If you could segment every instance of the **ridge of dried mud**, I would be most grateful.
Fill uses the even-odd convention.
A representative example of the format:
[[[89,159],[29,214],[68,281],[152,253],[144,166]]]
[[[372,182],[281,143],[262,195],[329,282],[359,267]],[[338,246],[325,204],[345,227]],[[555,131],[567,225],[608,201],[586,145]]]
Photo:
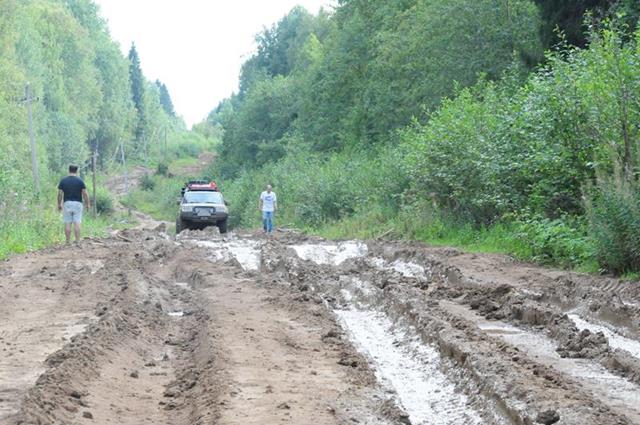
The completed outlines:
[[[332,242],[284,231],[271,238],[250,234],[233,234],[223,238],[214,231],[185,232],[176,240],[159,230],[126,230],[111,238],[84,241],[82,248],[59,247],[11,259],[0,266],[0,347],[0,424],[77,424],[88,423],[150,424],[351,423],[384,424],[404,423],[569,424],[603,425],[640,423],[640,368],[640,360],[630,351],[613,347],[604,333],[580,330],[568,314],[605,326],[615,335],[637,341],[640,322],[639,284],[519,264],[502,256],[466,254],[453,250],[400,242]],[[431,346],[439,357],[436,367],[465,405],[445,404],[436,422],[425,422],[402,397],[403,391],[385,378],[379,362],[356,339],[339,314],[345,311],[370,312],[390,320],[389,343],[396,347]],[[573,364],[617,378],[624,388],[609,387],[571,370]],[[529,347],[527,337],[552,347],[547,354]],[[434,412],[442,400],[434,396]]]

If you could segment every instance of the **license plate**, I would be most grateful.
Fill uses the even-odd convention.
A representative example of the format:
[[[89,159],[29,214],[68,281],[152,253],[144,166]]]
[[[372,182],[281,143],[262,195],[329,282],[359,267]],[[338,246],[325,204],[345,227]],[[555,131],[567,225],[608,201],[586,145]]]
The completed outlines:
[[[211,216],[212,212],[210,209],[200,209],[197,211],[197,215],[200,217],[204,217]]]

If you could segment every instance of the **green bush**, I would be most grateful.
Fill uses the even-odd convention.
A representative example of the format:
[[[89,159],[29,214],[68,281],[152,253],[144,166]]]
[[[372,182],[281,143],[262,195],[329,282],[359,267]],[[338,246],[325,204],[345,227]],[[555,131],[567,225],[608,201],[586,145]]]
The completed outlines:
[[[514,254],[520,258],[543,264],[558,265],[569,268],[586,264],[593,255],[593,247],[591,239],[587,235],[587,229],[582,220],[567,217],[559,219],[550,219],[542,217],[528,217],[515,220],[513,230],[514,236],[521,242]]]
[[[152,191],[155,187],[156,183],[152,176],[148,174],[145,173],[142,177],[140,182],[140,186],[142,190],[148,191]]]
[[[97,189],[96,198],[96,209],[98,214],[102,214],[107,215],[112,214],[115,210],[114,205],[114,201],[113,197],[111,193],[105,189]]]
[[[178,210],[177,201],[179,197],[182,183],[176,179],[164,178],[157,177],[154,181],[154,187],[151,189],[141,190],[136,190],[131,193],[124,199],[123,203],[128,206],[144,212],[159,220],[174,221]]]
[[[11,214],[7,215],[0,214],[0,260],[8,257],[13,254],[18,254],[32,251],[63,242],[64,238],[63,225],[60,213],[50,206],[55,205],[54,192],[49,192],[49,194],[39,199],[29,199],[27,193],[21,201],[18,197],[14,199],[5,199],[6,204],[0,203],[0,213],[4,212],[3,208],[7,207]],[[95,218],[88,213],[83,221],[83,236],[105,236],[105,230],[110,223],[106,220],[101,218]]]
[[[589,189],[587,199],[587,213],[590,233],[595,243],[595,256],[600,266],[605,269],[616,273],[635,272],[640,271],[640,185],[636,182],[627,182],[621,178],[600,178],[596,186]]]
[[[178,157],[188,156],[193,157],[198,157],[202,150],[199,144],[186,142],[178,145],[177,149],[178,153]]]
[[[263,168],[244,172],[234,180],[225,182],[221,187],[222,191],[231,204],[231,219],[234,225],[252,226],[259,222],[258,197],[266,184],[272,184],[278,196],[279,212],[277,221],[302,227],[317,227],[349,217],[360,209],[376,208],[386,212],[399,209],[402,194],[408,183],[403,171],[398,165],[400,154],[388,147],[377,152],[345,152],[325,157],[304,152],[293,154],[280,161],[267,165]],[[209,175],[218,175],[215,165]]]
[[[168,177],[169,175],[169,168],[168,164],[164,162],[160,162],[157,166],[155,174],[161,176]]]

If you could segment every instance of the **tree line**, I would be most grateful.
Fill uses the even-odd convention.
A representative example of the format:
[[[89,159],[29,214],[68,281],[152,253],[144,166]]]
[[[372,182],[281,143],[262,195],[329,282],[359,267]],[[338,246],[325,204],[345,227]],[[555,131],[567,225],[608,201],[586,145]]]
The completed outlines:
[[[294,224],[320,228],[355,217],[379,230],[385,222],[401,237],[447,232],[433,223],[471,228],[475,235],[498,225],[509,230],[505,238],[517,240],[529,259],[575,266],[593,261],[604,269],[619,272],[640,270],[640,242],[634,237],[640,199],[637,194],[639,87],[637,22],[640,6],[636,0],[551,2],[543,0],[472,1],[468,0],[410,0],[387,2],[380,0],[344,0],[332,13],[322,12],[315,16],[298,7],[257,36],[257,53],[242,66],[239,91],[213,109],[208,122],[225,128],[220,160],[213,172],[228,178],[227,189],[238,211],[237,222],[252,223],[252,193],[267,180],[279,187],[283,205],[289,205],[285,220]]]
[[[136,48],[132,46],[128,58],[121,53],[119,45],[110,37],[106,22],[100,17],[98,8],[92,0],[3,0],[0,5],[0,170],[0,197],[7,200],[6,191],[20,192],[22,196],[28,196],[31,190],[26,111],[23,98],[25,84],[29,82],[34,99],[33,112],[40,171],[45,180],[58,177],[68,163],[86,164],[91,152],[97,151],[101,165],[113,157],[121,145],[132,158],[142,157],[155,141],[153,137],[160,129],[168,127],[177,131],[186,131],[184,123],[175,116],[167,88],[162,82],[150,83],[142,74]]]
[[[125,157],[127,164],[144,163],[151,167],[157,162],[181,156],[197,156],[200,149],[217,136],[217,129],[205,123],[198,125],[196,131],[188,131],[182,119],[176,115],[168,88],[160,81],[151,82],[143,75],[137,49],[132,45],[127,56],[122,53],[120,47],[111,37],[97,5],[91,0],[0,0],[0,241],[0,257],[52,244],[60,238],[60,219],[55,212],[55,187],[70,163],[78,164],[84,178],[91,170],[93,157],[96,152],[98,172],[113,169]],[[29,83],[38,170],[42,188],[39,196],[35,193],[31,167],[30,142],[25,89]],[[111,205],[111,196],[98,184],[97,205]],[[87,221],[87,227],[98,232],[109,224],[105,218]]]

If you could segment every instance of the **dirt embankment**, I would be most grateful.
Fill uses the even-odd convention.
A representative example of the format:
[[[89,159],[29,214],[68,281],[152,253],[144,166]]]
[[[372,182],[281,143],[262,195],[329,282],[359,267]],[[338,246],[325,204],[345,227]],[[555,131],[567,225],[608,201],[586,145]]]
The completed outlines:
[[[224,238],[212,231],[184,231],[177,240],[159,230],[129,230],[107,239],[85,241],[82,247],[61,247],[10,259],[0,267],[0,424],[243,424],[308,423],[331,424],[631,424],[640,423],[639,309],[637,284],[553,271],[512,262],[502,256],[466,255],[455,250],[427,248],[418,244],[349,241],[334,243],[282,231],[268,240],[260,235],[230,234]]]

